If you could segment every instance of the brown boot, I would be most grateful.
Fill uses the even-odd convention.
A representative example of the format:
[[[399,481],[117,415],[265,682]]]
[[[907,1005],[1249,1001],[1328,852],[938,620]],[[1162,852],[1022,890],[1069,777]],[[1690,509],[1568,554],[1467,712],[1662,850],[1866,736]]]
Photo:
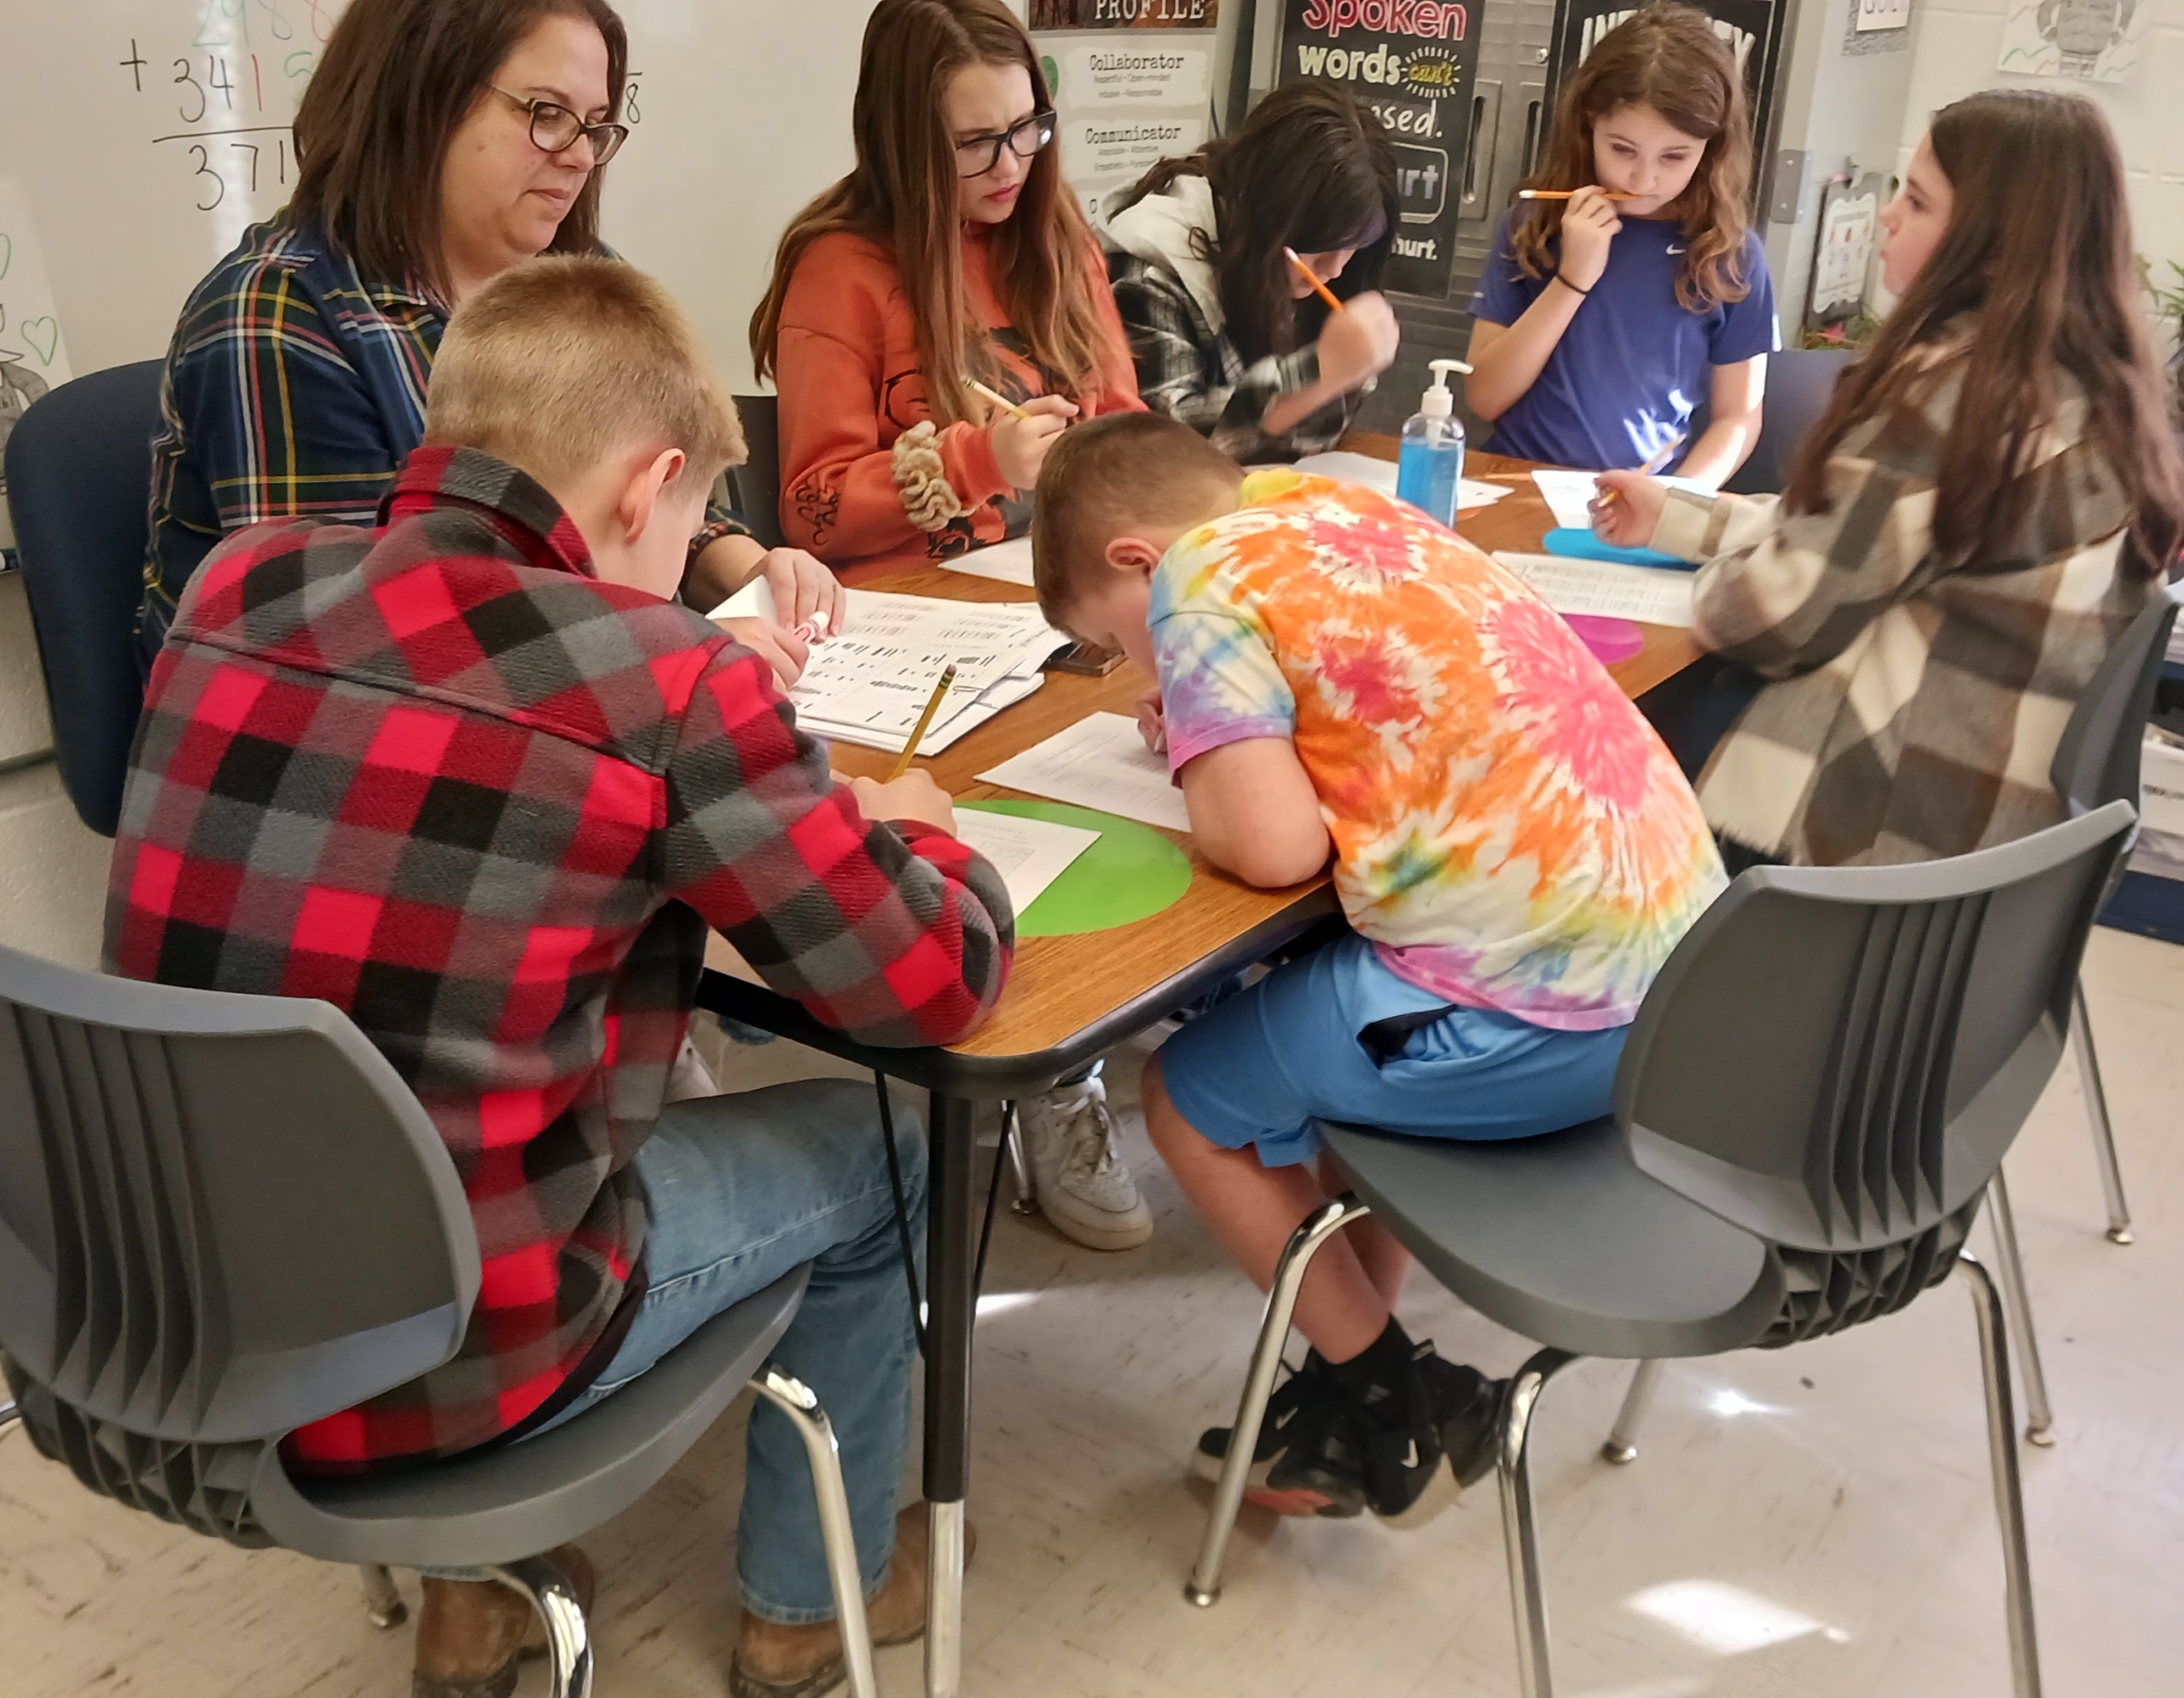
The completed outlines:
[[[537,1654],[547,1648],[543,1623],[524,1596],[495,1581],[466,1582],[429,1578],[423,1580],[423,1607],[419,1621],[413,1678],[413,1698],[509,1698],[516,1685],[518,1657]],[[568,1580],[582,1608],[589,1614],[595,1592],[595,1573],[588,1558],[574,1545],[563,1545],[546,1556]]]
[[[768,1621],[743,1611],[731,1671],[731,1698],[815,1698],[843,1681],[846,1672],[841,1634],[834,1621],[789,1626]],[[928,1507],[921,1502],[897,1515],[894,1550],[880,1589],[867,1601],[868,1629],[876,1647],[911,1643],[923,1635],[927,1618]],[[965,1526],[966,1566],[976,1547],[975,1528]]]

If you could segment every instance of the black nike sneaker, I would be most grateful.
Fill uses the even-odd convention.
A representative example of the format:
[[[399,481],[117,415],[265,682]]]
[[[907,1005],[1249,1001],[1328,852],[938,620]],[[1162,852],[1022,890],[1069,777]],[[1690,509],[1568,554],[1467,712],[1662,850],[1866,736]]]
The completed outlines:
[[[1270,1396],[1254,1450],[1245,1493],[1246,1501],[1282,1515],[1347,1518],[1361,1515],[1366,1505],[1359,1454],[1352,1439],[1329,1429],[1345,1424],[1342,1393],[1324,1376],[1322,1360],[1313,1351],[1302,1369],[1292,1369]],[[1202,1480],[1218,1482],[1228,1455],[1233,1428],[1211,1428],[1201,1435],[1192,1458],[1192,1473]]]

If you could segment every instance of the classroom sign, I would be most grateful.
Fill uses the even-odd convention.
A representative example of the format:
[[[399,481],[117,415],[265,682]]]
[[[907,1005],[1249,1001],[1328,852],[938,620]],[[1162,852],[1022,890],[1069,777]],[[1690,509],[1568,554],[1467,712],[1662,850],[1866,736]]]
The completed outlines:
[[[1095,218],[1107,195],[1130,185],[1162,158],[1194,152],[1210,137],[1220,0],[1031,0],[1031,26],[1057,111],[1066,176]]]
[[[1384,283],[1391,291],[1440,300],[1450,293],[1472,96],[1478,61],[1474,8],[1432,0],[1285,0],[1279,84],[1331,83],[1362,97],[1386,130],[1398,160],[1401,222]]]

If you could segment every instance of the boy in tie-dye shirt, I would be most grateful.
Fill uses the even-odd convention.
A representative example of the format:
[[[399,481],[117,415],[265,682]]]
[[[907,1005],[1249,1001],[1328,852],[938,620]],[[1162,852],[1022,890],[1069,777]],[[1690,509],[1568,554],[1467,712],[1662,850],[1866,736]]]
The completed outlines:
[[[1159,682],[1159,725],[1203,854],[1247,883],[1275,888],[1315,877],[1329,859],[1350,931],[1186,1025],[1147,1068],[1143,1095],[1153,1142],[1217,1233],[1263,1286],[1294,1226],[1327,1195],[1312,1168],[1315,1119],[1341,1119],[1420,1136],[1490,1139],[1538,1135],[1606,1115],[1626,1031],[1668,954],[1726,881],[1691,788],[1638,711],[1570,628],[1521,581],[1412,508],[1362,488],[1279,470],[1246,476],[1195,433],[1156,416],[1133,416],[1074,428],[1049,453],[1034,519],[1037,580],[1048,616],[1084,638],[1118,645]],[[1252,1496],[1284,1512],[1421,1520],[1492,1465],[1495,1387],[1409,1340],[1391,1313],[1408,1259],[1385,1230],[1368,1219],[1321,1251],[1304,1286],[1296,1319],[1315,1347],[1304,1369],[1278,1393],[1255,1458]],[[1200,1439],[1197,1465],[1217,1475],[1229,1436],[1217,1428]]]

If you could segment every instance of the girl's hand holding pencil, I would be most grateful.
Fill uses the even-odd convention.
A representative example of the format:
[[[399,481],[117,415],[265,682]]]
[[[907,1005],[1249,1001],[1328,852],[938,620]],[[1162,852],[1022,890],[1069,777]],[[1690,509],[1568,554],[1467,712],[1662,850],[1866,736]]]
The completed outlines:
[[[1577,294],[1587,293],[1599,282],[1605,271],[1612,240],[1623,229],[1615,203],[1617,197],[1599,185],[1589,185],[1571,193],[1565,207],[1560,229],[1560,248],[1557,275]]]
[[[989,429],[997,468],[1011,487],[1019,491],[1034,489],[1051,442],[1081,410],[1065,397],[1048,395],[1014,404],[976,380],[966,379],[966,386],[985,399],[992,415]]]

